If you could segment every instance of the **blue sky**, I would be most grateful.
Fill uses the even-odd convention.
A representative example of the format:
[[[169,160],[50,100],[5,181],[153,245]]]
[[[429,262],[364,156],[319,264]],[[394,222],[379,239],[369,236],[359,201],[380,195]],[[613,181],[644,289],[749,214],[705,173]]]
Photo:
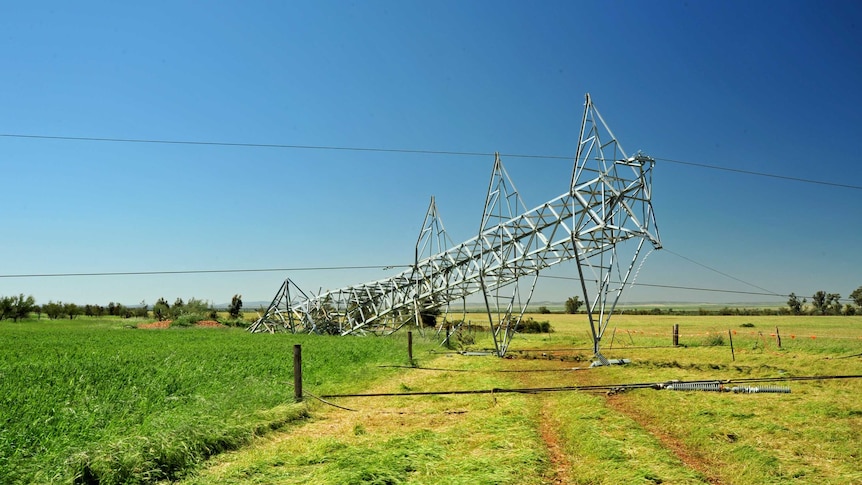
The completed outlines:
[[[433,194],[449,235],[457,242],[476,235],[495,153],[573,156],[586,91],[629,153],[641,150],[658,159],[654,179],[654,206],[665,250],[650,255],[639,274],[637,283],[738,291],[809,295],[820,289],[847,295],[862,284],[862,190],[716,170],[668,161],[673,160],[857,186],[862,185],[858,143],[862,138],[862,8],[852,2],[311,2],[10,2],[0,5],[0,134],[379,148],[489,153],[485,157],[352,151],[98,142],[0,136],[0,218],[5,229],[0,241],[0,275],[395,265],[408,263],[430,198]],[[271,299],[286,275],[312,292],[386,277],[396,271],[364,270],[13,278],[0,276],[0,295],[31,294],[40,302],[123,303],[194,297],[221,303],[240,292],[246,301]],[[535,206],[566,191],[572,163],[562,159],[502,158],[527,205]],[[624,301],[783,302],[779,297],[634,286]],[[561,301],[578,291],[573,281],[544,279],[534,300]],[[554,269],[555,276],[576,276],[574,265]]]

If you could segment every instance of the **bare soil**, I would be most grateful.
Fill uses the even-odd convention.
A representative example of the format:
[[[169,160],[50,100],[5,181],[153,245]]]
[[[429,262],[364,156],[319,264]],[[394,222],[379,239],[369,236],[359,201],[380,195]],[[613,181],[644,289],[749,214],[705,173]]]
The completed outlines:
[[[170,320],[166,320],[164,321],[159,321],[150,323],[140,324],[136,328],[143,329],[161,329],[170,328],[172,321]],[[195,326],[200,327],[205,327],[216,328],[223,327],[226,326],[216,321],[210,320],[204,320],[196,323]]]

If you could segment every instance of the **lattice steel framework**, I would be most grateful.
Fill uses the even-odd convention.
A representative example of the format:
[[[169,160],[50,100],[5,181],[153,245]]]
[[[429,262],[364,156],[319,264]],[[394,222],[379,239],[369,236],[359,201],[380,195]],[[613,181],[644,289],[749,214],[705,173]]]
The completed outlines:
[[[483,296],[497,355],[504,356],[532,295],[541,270],[572,259],[576,261],[597,359],[606,363],[600,352],[600,342],[625,286],[633,279],[633,269],[646,242],[656,249],[661,247],[651,202],[651,178],[654,160],[640,153],[628,157],[587,95],[569,191],[528,211],[496,154],[478,236],[455,245],[447,235],[432,197],[416,246],[413,267],[388,278],[309,296],[287,278],[264,314],[250,328],[251,332],[278,331],[330,333],[343,335],[367,332],[394,332],[406,324],[415,324],[421,330],[423,314],[443,309],[446,316],[452,303],[480,292]]]

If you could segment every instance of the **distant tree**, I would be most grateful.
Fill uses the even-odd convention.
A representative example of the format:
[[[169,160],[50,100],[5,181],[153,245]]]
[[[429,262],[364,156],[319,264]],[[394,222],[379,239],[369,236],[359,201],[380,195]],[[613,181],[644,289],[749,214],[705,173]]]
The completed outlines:
[[[862,286],[860,286],[850,294],[850,298],[854,301],[857,307],[862,307]]]
[[[13,308],[12,297],[0,297],[0,320],[12,318],[13,312]]]
[[[142,300],[139,305],[139,306],[135,308],[133,313],[135,317],[144,318],[148,318],[148,306],[145,300]]]
[[[573,296],[575,297],[568,298],[565,303],[565,307],[566,313],[571,314],[575,314],[578,310],[584,303],[580,301],[579,296]]]
[[[68,303],[63,305],[63,312],[70,318],[68,319],[73,319],[77,316],[81,314],[81,309],[76,304],[72,303]]]
[[[108,315],[115,316],[121,316],[122,314],[123,305],[122,305],[118,303],[110,302],[107,307],[107,309]]]
[[[64,305],[60,302],[49,301],[48,303],[43,306],[43,310],[48,317],[53,320],[59,318],[63,313],[63,309]]]
[[[231,319],[236,319],[240,318],[241,310],[243,304],[242,301],[242,296],[239,294],[235,294],[232,298],[231,302],[228,309],[229,311],[229,315]]]
[[[175,319],[186,312],[185,307],[184,301],[178,297],[170,308],[170,312],[169,313],[171,317]]]
[[[168,302],[163,298],[159,298],[153,307],[153,315],[158,321],[162,321],[169,318],[169,312],[170,308]]]
[[[545,306],[540,306],[538,309],[538,313],[543,314],[549,314],[551,313],[549,309]]]
[[[802,312],[802,308],[807,299],[803,299],[801,302],[795,294],[796,293],[791,293],[787,302],[788,307],[790,308],[790,312],[795,315],[800,315]]]
[[[33,311],[37,314],[37,319],[41,319],[42,311],[42,307],[39,305],[34,305]]]
[[[837,293],[827,293],[826,303],[827,313],[834,315],[840,315],[843,309],[843,305],[840,301],[841,295]]]
[[[815,314],[825,315],[827,310],[827,295],[825,291],[819,289],[812,297],[812,303],[814,310]]]
[[[192,313],[204,315],[208,313],[210,309],[210,306],[208,302],[203,300],[194,298],[190,298],[184,305],[187,313]]]
[[[12,302],[12,306],[13,312],[12,317],[14,321],[27,318],[33,310],[35,306],[35,299],[31,296],[24,297],[21,293],[18,297],[13,297]]]

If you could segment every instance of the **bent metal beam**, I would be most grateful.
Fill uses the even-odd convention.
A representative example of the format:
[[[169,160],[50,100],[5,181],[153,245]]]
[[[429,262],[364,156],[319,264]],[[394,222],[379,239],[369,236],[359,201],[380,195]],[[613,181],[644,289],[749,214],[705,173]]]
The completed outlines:
[[[570,185],[564,193],[528,211],[496,153],[479,234],[456,245],[447,237],[433,197],[417,242],[413,267],[387,278],[309,296],[287,278],[263,315],[248,328],[251,332],[282,331],[338,334],[391,333],[410,323],[422,328],[422,314],[448,308],[451,304],[474,294],[482,293],[497,354],[503,356],[530,300],[541,270],[575,259],[581,281],[579,290],[584,295],[596,359],[603,362],[600,350],[601,339],[645,243],[659,250],[661,246],[651,201],[653,159],[641,153],[628,157],[587,94]],[[586,285],[589,272],[595,284]]]

